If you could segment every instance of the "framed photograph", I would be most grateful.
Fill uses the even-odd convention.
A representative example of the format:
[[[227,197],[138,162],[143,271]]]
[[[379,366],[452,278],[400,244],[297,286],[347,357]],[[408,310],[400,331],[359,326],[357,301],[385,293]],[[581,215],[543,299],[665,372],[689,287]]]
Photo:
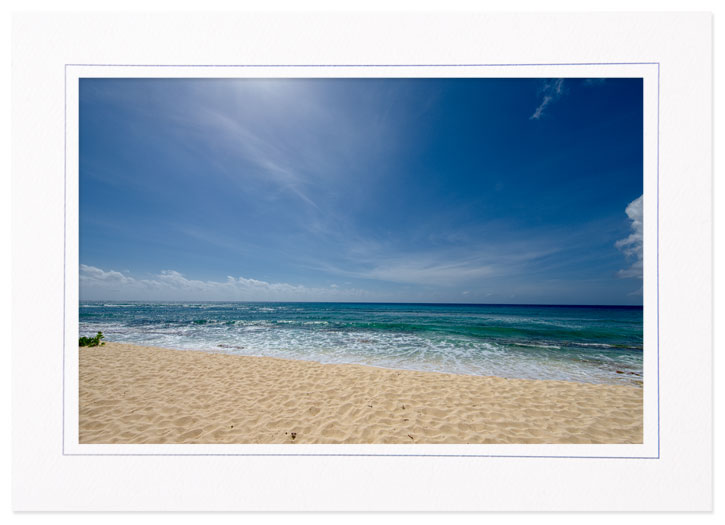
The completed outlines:
[[[15,205],[21,209],[16,238],[42,232],[48,243],[22,243],[16,259],[15,333],[24,333],[38,314],[58,319],[58,329],[32,357],[14,345],[15,504],[17,509],[249,510],[704,510],[711,504],[710,261],[710,27],[709,15],[555,15],[541,20],[533,15],[411,17],[391,39],[402,43],[438,30],[452,42],[444,58],[433,45],[362,54],[400,15],[355,18],[367,31],[338,50],[328,45],[348,19],[343,15],[281,17],[242,14],[204,19],[175,15],[151,27],[135,25],[135,16],[94,16],[90,26],[77,19],[25,14],[16,18],[16,64],[34,65],[15,74]],[[128,49],[112,39],[89,49],[80,41],[96,42],[103,29],[123,31],[140,48]],[[292,483],[296,473],[316,480],[278,500],[267,488]],[[563,24],[573,29],[559,40],[531,48],[549,28]],[[53,154],[29,156],[45,122]],[[141,46],[159,32],[180,43],[173,51]],[[30,278],[39,264],[53,266],[53,279],[42,287]],[[663,46],[674,24],[689,53]],[[198,48],[187,36],[192,28],[216,44]],[[285,46],[312,29],[320,36],[295,49]],[[439,498],[424,498],[419,488],[449,485]],[[32,414],[54,423],[42,433],[35,432]],[[405,477],[404,498],[388,498]],[[162,494],[143,489],[151,485],[172,487]],[[264,30],[274,20],[280,40]],[[194,471],[194,489],[180,481]],[[677,169],[688,165],[688,187]],[[52,291],[57,301],[36,305]],[[617,39],[597,40],[617,28]],[[41,81],[50,93],[35,97]]]

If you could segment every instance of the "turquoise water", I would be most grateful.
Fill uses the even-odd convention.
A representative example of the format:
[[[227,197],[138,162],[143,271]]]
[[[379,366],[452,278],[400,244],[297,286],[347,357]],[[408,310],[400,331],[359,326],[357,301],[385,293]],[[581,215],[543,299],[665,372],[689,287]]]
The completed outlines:
[[[598,383],[642,385],[643,311],[640,307],[402,304],[330,303],[132,303],[84,302],[80,306],[80,336],[90,336],[101,330],[108,341],[248,355],[308,360],[326,363],[352,363],[390,368],[518,378],[565,380]]]

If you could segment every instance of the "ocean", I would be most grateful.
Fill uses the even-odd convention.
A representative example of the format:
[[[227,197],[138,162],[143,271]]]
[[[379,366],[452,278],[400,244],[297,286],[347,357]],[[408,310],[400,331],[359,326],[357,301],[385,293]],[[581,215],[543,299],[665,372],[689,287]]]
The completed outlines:
[[[433,304],[310,303],[203,303],[81,302],[79,336],[92,336],[101,330],[107,341],[254,356],[263,356],[331,363],[360,364],[387,368],[515,378],[558,380],[642,386],[643,307]]]

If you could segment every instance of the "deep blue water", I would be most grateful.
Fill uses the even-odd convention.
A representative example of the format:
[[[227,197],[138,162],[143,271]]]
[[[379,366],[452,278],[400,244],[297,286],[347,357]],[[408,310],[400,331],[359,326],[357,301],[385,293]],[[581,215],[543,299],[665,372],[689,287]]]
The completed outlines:
[[[643,311],[640,307],[403,304],[329,303],[131,303],[83,302],[80,306],[80,335],[92,335],[101,330],[107,340],[165,347],[309,360],[327,363],[355,363],[382,367],[518,378],[571,380],[583,382],[642,385]]]

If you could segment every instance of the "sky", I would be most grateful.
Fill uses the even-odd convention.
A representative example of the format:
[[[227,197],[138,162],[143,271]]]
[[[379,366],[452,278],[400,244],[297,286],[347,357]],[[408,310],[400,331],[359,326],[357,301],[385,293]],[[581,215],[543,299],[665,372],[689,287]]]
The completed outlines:
[[[390,79],[88,79],[80,79],[80,300],[201,301],[329,301],[642,305],[642,79]]]

